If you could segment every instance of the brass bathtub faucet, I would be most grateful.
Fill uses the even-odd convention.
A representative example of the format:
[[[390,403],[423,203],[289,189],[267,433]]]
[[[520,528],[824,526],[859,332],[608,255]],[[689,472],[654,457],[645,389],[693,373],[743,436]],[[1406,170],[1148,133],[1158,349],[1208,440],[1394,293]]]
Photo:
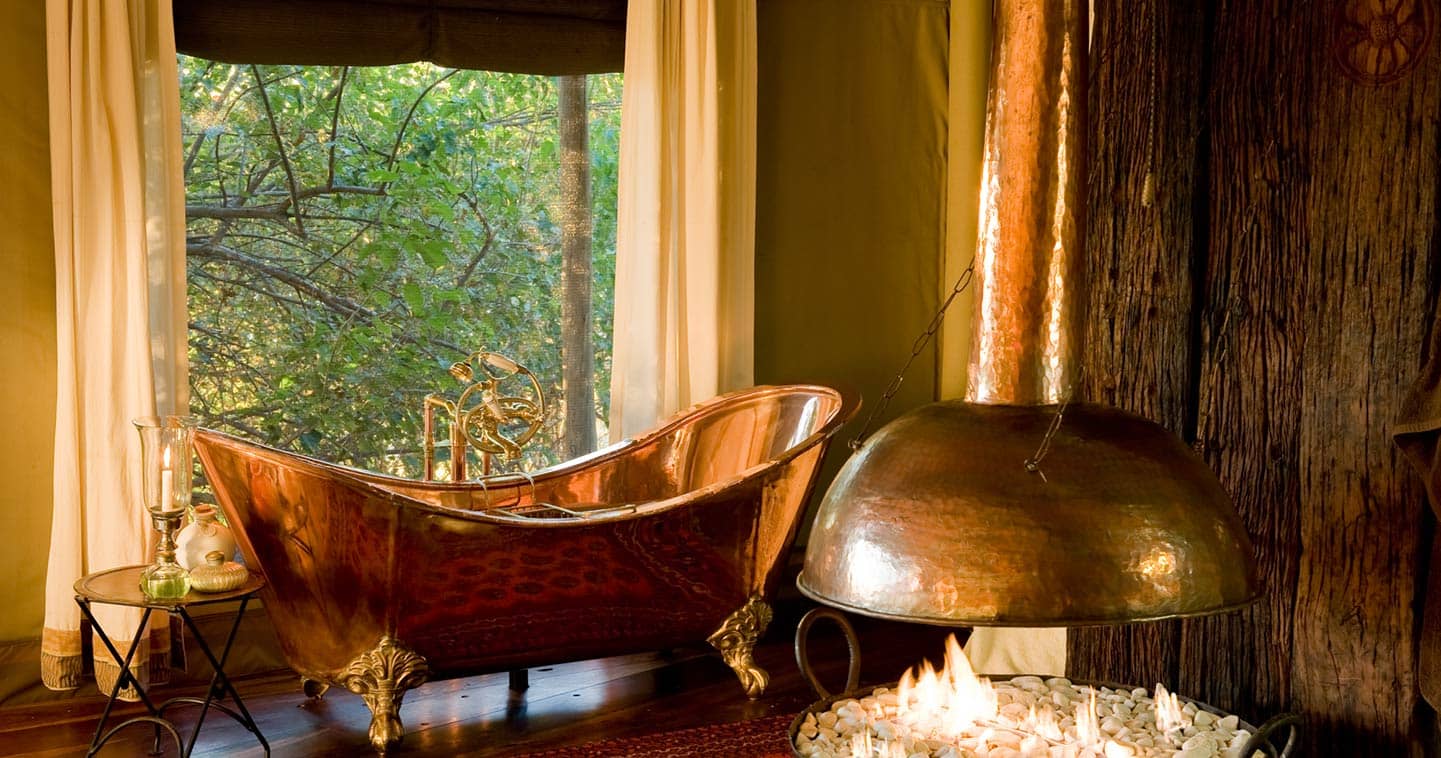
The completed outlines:
[[[493,456],[503,454],[508,462],[517,459],[523,448],[540,430],[546,410],[543,390],[535,375],[526,367],[503,355],[482,350],[451,366],[448,372],[465,386],[454,402],[434,393],[425,397],[423,409],[423,437],[424,479],[435,480],[435,417],[437,409],[445,413],[449,423],[450,480],[459,482],[467,479],[467,449],[473,447],[479,451],[483,475],[490,474]],[[529,383],[529,394],[504,394],[509,391],[502,384]],[[516,387],[516,393],[524,392],[524,387]]]

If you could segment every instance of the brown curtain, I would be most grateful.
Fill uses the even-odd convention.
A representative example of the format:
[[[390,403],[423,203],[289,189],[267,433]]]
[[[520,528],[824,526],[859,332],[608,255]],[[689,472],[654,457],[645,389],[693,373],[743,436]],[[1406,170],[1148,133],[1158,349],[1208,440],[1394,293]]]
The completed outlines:
[[[1397,444],[1420,475],[1429,494],[1433,513],[1441,520],[1441,320],[1434,324],[1422,371],[1408,392],[1392,429]],[[1429,563],[1429,574],[1425,584],[1423,620],[1420,644],[1418,678],[1422,695],[1433,707],[1441,708],[1441,535],[1433,537]]]
[[[234,63],[313,65],[386,65],[424,60],[449,67],[547,75],[564,75],[621,71],[624,64],[625,0],[174,0],[173,7],[177,49],[184,54]]]

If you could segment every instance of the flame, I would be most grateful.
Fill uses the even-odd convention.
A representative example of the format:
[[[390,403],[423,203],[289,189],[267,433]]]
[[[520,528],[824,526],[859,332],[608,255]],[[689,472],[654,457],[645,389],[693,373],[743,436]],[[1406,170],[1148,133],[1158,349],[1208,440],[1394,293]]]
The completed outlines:
[[[1059,721],[1056,716],[1055,711],[1049,703],[1044,703],[1038,710],[1036,705],[1031,705],[1028,722],[1034,725],[1035,733],[1046,739],[1059,742],[1065,738]]]
[[[897,710],[898,716],[903,717],[907,715],[910,709],[910,704],[911,694],[915,685],[914,676],[911,669],[908,668],[903,674],[900,679],[897,686],[897,693],[898,699]]]
[[[911,722],[937,722],[942,733],[951,736],[959,735],[979,721],[998,716],[998,698],[989,680],[976,675],[954,635],[947,637],[944,665],[938,672],[929,661],[923,661],[918,670],[909,669],[903,674],[897,687],[897,714]]]
[[[992,718],[998,714],[998,698],[989,680],[976,676],[962,648],[953,635],[947,637],[946,648],[946,666],[945,671],[949,676],[952,686],[953,695],[951,705],[952,713],[963,717],[970,723],[982,718]]]
[[[1168,692],[1162,684],[1157,683],[1154,696],[1156,721],[1157,728],[1169,736],[1172,731],[1182,729],[1185,725],[1183,712],[1177,694]]]
[[[1022,710],[1008,694],[1004,710],[1001,706],[1002,696],[987,678],[977,675],[954,636],[947,639],[944,664],[939,671],[927,660],[903,673],[895,689],[896,702],[882,713],[860,712],[867,722],[890,719],[895,729],[878,736],[856,734],[850,745],[852,758],[904,758],[908,739],[954,741],[956,745],[989,744],[1001,740],[1019,748],[1020,755],[1059,756],[1135,755],[1137,747],[1102,730],[1100,692],[1094,687],[1077,687],[1086,697],[1063,708],[1047,698],[1036,700]],[[1156,723],[1163,731],[1185,726],[1178,698],[1157,687]]]
[[[902,742],[898,740],[889,740],[872,737],[869,733],[860,732],[853,735],[851,741],[851,758],[907,758],[908,755]]]
[[[1095,688],[1089,688],[1089,696],[1084,704],[1077,704],[1076,715],[1076,724],[1077,736],[1081,743],[1088,746],[1099,744],[1102,738],[1098,714],[1096,692]]]

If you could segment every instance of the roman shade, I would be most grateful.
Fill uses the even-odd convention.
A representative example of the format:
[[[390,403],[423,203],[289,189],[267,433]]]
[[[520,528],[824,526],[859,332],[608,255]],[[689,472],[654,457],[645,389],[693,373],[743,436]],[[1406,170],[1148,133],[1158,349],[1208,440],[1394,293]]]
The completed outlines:
[[[447,67],[549,75],[621,72],[624,61],[626,0],[174,0],[173,9],[177,49],[184,54],[233,63],[313,65],[382,65],[426,61]]]

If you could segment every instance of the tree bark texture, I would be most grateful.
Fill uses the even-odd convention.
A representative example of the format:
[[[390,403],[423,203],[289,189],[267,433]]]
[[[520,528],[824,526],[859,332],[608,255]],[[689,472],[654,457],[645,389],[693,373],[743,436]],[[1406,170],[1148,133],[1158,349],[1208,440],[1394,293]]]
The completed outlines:
[[[1091,395],[1158,420],[1195,444],[1232,496],[1255,544],[1265,595],[1249,609],[1209,618],[1072,634],[1070,663],[1074,675],[1135,683],[1174,682],[1180,692],[1258,722],[1279,711],[1298,711],[1306,720],[1306,755],[1414,754],[1428,734],[1415,676],[1421,591],[1424,587],[1423,491],[1391,442],[1391,425],[1404,390],[1416,375],[1437,301],[1436,233],[1441,61],[1432,43],[1436,9],[1405,1],[1377,6],[1357,0],[1183,3],[1102,1],[1096,5],[1091,96],[1093,119],[1088,384]],[[1156,96],[1153,204],[1141,203],[1151,92]],[[1410,68],[1388,65],[1388,38],[1404,32]],[[1159,30],[1159,57],[1147,54],[1149,30]]]
[[[578,75],[557,77],[560,162],[562,254],[562,365],[565,413],[563,451],[565,458],[574,458],[593,451],[596,446],[596,416],[594,394],[594,348],[592,332],[592,235],[590,155],[588,133],[586,76]]]
[[[1185,437],[1194,404],[1192,315],[1194,299],[1193,251],[1197,244],[1192,220],[1198,177],[1204,176],[1203,153],[1199,140],[1201,107],[1200,70],[1205,58],[1201,39],[1192,31],[1204,23],[1203,7],[1157,2],[1149,14],[1099,13],[1093,27],[1091,89],[1090,175],[1088,240],[1089,314],[1082,377],[1089,399],[1114,405],[1149,418]],[[1138,625],[1076,629],[1069,636],[1071,674],[1080,678],[1136,683],[1175,682],[1180,622],[1158,622]]]

